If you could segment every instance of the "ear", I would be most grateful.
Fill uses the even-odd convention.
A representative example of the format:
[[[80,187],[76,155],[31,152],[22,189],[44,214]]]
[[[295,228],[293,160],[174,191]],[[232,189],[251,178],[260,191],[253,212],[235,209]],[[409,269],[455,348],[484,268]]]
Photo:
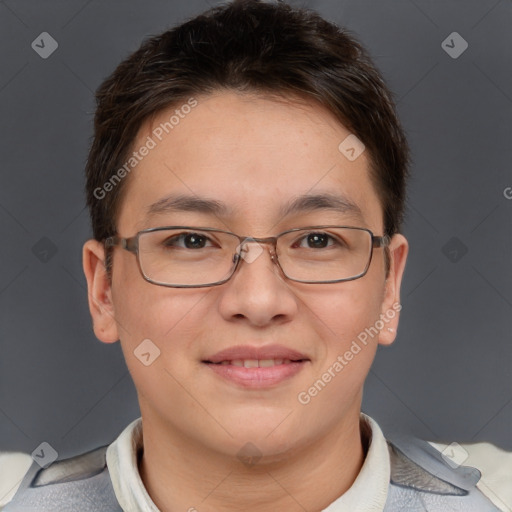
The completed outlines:
[[[83,247],[83,269],[86,277],[88,289],[88,299],[89,307],[93,322],[94,333],[99,340],[105,343],[113,343],[119,339],[115,314],[112,298],[112,292],[105,266],[105,250],[104,245],[96,240],[88,240]]]
[[[400,289],[409,247],[406,238],[400,234],[395,234],[392,238],[388,247],[390,260],[390,266],[388,275],[386,279],[385,289],[380,318],[385,323],[379,334],[379,344],[386,345],[392,344],[396,337],[399,320],[399,311],[401,310],[400,297]]]

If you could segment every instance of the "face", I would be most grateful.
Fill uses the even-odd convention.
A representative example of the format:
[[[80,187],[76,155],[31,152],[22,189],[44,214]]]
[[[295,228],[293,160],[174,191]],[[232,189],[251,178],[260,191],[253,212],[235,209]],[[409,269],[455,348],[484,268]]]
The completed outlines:
[[[305,284],[286,279],[272,259],[268,245],[253,261],[243,260],[228,283],[206,288],[168,288],[149,283],[141,276],[134,254],[115,247],[111,287],[103,268],[103,247],[91,240],[84,246],[84,266],[89,285],[89,298],[96,336],[106,343],[120,340],[126,361],[136,386],[144,422],[219,453],[235,455],[246,442],[253,442],[265,456],[276,457],[308,445],[330,432],[337,432],[359,415],[363,385],[378,345],[392,343],[398,323],[399,288],[408,245],[401,235],[394,236],[390,246],[391,269],[386,276],[384,249],[376,247],[366,276],[352,281],[324,284]],[[351,162],[337,147],[351,133],[320,105],[272,100],[264,97],[221,92],[197,98],[197,105],[160,141],[152,132],[172,115],[175,108],[160,113],[141,127],[133,148],[142,147],[151,135],[157,143],[129,174],[118,218],[118,235],[129,238],[142,229],[175,225],[210,227],[254,237],[269,237],[293,228],[318,225],[344,225],[368,228],[376,235],[383,235],[382,208],[369,175],[369,156],[364,152]],[[356,207],[347,209],[314,208],[283,215],[280,210],[300,195],[333,194]],[[167,209],[162,201],[176,193],[213,200],[226,205],[226,212],[213,213]],[[149,339],[161,354],[147,367],[136,355],[140,343]],[[260,369],[240,367],[234,359],[260,360]]]

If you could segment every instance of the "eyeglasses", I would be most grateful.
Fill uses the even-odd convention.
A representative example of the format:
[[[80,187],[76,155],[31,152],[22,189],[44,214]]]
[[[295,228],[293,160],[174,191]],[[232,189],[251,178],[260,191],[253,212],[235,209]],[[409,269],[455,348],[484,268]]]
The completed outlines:
[[[105,240],[105,248],[118,246],[135,254],[141,274],[145,280],[156,285],[181,288],[215,286],[227,282],[234,274],[242,259],[251,264],[263,251],[261,244],[271,244],[271,259],[289,280],[305,283],[333,283],[358,279],[367,273],[372,258],[373,248],[386,247],[390,240],[388,236],[375,236],[369,229],[356,227],[322,225],[291,229],[274,237],[258,238],[237,235],[231,232],[212,228],[181,226],[158,227],[141,231],[131,238],[110,237]],[[248,250],[249,244],[255,244],[254,250]]]

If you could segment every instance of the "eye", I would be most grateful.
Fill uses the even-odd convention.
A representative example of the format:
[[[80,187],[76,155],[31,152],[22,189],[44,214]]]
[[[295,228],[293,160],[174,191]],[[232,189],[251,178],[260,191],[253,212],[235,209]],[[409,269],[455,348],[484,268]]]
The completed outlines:
[[[298,242],[300,247],[305,247],[299,242],[304,242],[308,243],[307,248],[321,249],[327,247],[337,244],[338,245],[344,245],[332,236],[324,232],[311,232],[301,238],[295,242],[294,247],[296,247]],[[330,239],[333,243],[329,243]]]
[[[162,243],[163,246],[167,248],[170,247],[178,247],[188,249],[201,249],[205,247],[207,243],[212,241],[208,237],[199,233],[189,232],[183,233],[166,238]],[[185,245],[179,245],[181,241]]]

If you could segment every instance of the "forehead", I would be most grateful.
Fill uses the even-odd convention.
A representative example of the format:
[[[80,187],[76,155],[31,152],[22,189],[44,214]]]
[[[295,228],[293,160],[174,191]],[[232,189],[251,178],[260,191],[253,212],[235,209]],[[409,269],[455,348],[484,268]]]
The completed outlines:
[[[339,146],[351,133],[328,111],[317,103],[288,101],[231,92],[219,92],[211,95],[198,97],[160,112],[143,124],[133,145],[136,152],[144,146],[151,146],[130,174],[119,216],[119,231],[148,228],[172,213],[182,212],[195,213],[203,220],[207,216],[228,221],[233,225],[243,220],[251,223],[254,229],[265,230],[288,218],[308,212],[323,210],[342,214],[368,227],[380,226],[380,206],[369,177],[369,160],[364,152],[352,162],[339,151]]]

